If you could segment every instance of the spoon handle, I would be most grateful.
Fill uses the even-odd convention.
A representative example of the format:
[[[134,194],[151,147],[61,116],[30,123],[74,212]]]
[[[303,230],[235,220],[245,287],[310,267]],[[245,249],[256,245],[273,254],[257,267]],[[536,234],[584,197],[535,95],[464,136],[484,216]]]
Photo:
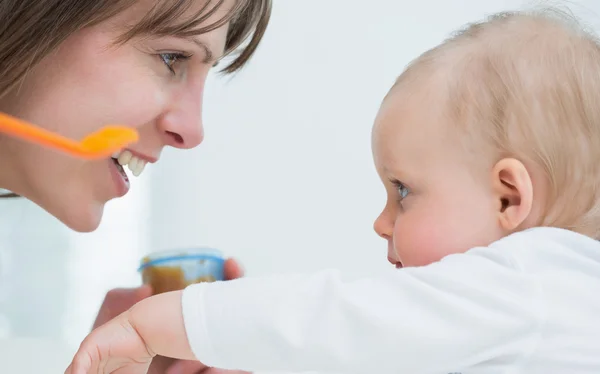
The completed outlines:
[[[72,140],[24,121],[9,115],[0,112],[0,131],[17,138],[56,149],[73,153],[77,153],[81,152],[80,146],[78,142]]]

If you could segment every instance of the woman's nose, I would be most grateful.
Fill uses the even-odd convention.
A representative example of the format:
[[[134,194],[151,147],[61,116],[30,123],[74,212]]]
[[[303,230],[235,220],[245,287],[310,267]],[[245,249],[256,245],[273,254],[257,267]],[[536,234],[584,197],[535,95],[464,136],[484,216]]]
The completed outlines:
[[[158,124],[159,129],[166,145],[182,149],[190,149],[196,147],[203,141],[204,135],[202,120],[202,92],[192,91],[178,96],[161,117]]]

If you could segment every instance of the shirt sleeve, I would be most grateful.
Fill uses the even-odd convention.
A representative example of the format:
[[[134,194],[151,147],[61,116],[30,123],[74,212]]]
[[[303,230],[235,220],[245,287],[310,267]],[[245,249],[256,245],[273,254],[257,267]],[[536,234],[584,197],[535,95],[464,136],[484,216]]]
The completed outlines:
[[[279,371],[314,371],[348,373],[443,373],[456,372],[470,368],[491,369],[494,373],[523,360],[534,348],[540,335],[542,307],[539,285],[533,277],[522,272],[500,254],[487,248],[476,248],[465,254],[448,256],[443,260],[425,267],[400,269],[380,276],[345,282],[336,271],[325,271],[311,275],[286,275],[244,279],[191,286],[184,291],[182,303],[186,330],[191,347],[198,360],[207,365],[225,369]]]

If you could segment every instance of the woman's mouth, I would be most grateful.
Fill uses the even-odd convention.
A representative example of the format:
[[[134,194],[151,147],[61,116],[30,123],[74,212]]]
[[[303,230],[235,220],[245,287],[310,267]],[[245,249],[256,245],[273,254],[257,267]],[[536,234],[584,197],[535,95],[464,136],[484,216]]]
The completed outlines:
[[[111,158],[111,159],[115,165],[115,166],[117,170],[121,175],[126,182],[129,182],[129,179],[122,165],[120,165],[117,159]]]
[[[113,161],[114,161],[116,165],[120,167],[120,171],[126,176],[124,169],[126,165],[133,175],[137,177],[141,175],[147,163],[148,162],[134,155],[129,150],[125,150],[111,156]]]
[[[116,186],[116,195],[120,197],[124,196],[128,191],[130,187],[130,180],[125,169],[125,165],[128,168],[133,176],[140,176],[148,162],[136,156],[131,152],[127,150],[122,151],[113,155],[110,160],[111,164],[111,173],[113,177],[113,180]]]

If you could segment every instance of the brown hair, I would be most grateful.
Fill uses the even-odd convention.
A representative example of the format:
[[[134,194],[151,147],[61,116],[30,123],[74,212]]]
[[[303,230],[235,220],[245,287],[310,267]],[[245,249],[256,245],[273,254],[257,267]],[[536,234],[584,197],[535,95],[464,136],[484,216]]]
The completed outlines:
[[[432,80],[437,81],[436,90],[445,102],[444,115],[454,123],[452,132],[458,135],[456,140],[480,166],[486,168],[505,156],[520,159],[528,169],[538,171],[543,178],[547,191],[547,201],[537,201],[544,213],[537,225],[566,228],[596,238],[600,238],[600,95],[600,44],[596,36],[586,30],[572,14],[556,9],[543,9],[529,12],[515,12],[495,14],[483,22],[472,24],[454,35],[443,44],[425,53],[412,63],[395,84],[402,86]]]
[[[29,69],[50,53],[74,32],[99,23],[116,15],[135,4],[139,0],[0,0],[0,97],[19,84]],[[225,17],[213,24],[200,26],[223,4],[225,0],[206,0],[206,4],[192,18],[182,19],[182,15],[193,5],[195,0],[160,0],[142,20],[124,33],[117,43],[122,43],[136,36],[145,34],[164,35],[199,35],[210,31],[230,21],[226,44],[226,54],[237,53],[236,57],[220,71],[227,73],[232,73],[242,68],[255,52],[266,30],[270,18],[272,0],[235,0],[235,4]],[[249,42],[242,48],[240,48],[249,38]]]
[[[73,33],[86,27],[93,26],[114,16],[134,5],[139,0],[0,0],[0,98],[19,84],[29,70],[56,48]],[[223,18],[212,24],[200,26],[223,5],[224,0],[207,0],[203,7],[191,18],[182,19],[182,15],[192,6],[195,0],[160,0],[146,16],[136,25],[125,31],[116,43],[123,43],[139,35],[172,35],[187,36],[204,34],[230,21],[225,48],[225,55],[236,55],[221,71],[226,74],[233,73],[241,69],[253,55],[263,37],[270,19],[272,0],[235,0],[235,5]],[[0,193],[0,198],[21,197],[15,193]],[[241,47],[249,39],[247,44]]]

